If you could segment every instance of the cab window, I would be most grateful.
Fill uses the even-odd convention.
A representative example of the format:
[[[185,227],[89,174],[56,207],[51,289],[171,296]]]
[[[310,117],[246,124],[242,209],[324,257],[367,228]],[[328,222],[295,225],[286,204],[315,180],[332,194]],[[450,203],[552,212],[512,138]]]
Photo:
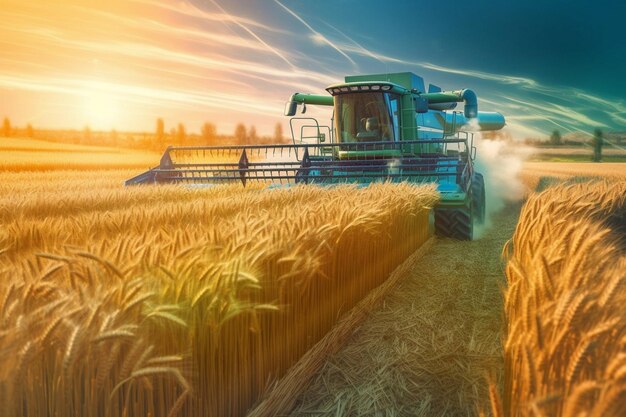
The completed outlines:
[[[344,94],[335,96],[335,129],[339,142],[366,142],[399,140],[399,96],[381,92],[361,92]]]

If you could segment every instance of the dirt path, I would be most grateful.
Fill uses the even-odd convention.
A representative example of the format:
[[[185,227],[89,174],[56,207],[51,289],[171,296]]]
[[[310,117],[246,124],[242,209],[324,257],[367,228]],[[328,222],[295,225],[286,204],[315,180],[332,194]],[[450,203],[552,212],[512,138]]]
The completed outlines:
[[[504,280],[503,267],[500,257],[503,245],[512,235],[519,212],[519,205],[510,205],[493,217],[493,225],[480,240],[472,242],[463,242],[440,238],[420,261],[413,273],[402,280],[386,299],[356,331],[350,341],[341,352],[331,357],[298,401],[292,415],[461,416],[478,415],[478,406],[488,404],[487,376],[492,375],[497,379],[502,371],[500,332],[502,319],[500,288]]]

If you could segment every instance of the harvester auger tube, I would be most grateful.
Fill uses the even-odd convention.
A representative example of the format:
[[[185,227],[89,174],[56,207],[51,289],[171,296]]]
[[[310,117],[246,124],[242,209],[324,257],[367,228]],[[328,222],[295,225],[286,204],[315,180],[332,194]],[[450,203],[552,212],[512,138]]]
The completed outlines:
[[[310,94],[294,93],[290,98],[285,107],[284,115],[290,117],[295,116],[297,110],[297,106],[300,104],[307,105],[305,104],[318,105],[333,106],[334,101],[332,96]],[[303,108],[304,113],[305,108]]]
[[[476,94],[471,89],[462,89],[464,90],[447,91],[419,94],[419,97],[427,100],[429,107],[433,110],[439,110],[438,105],[459,102],[464,102],[464,114],[466,118],[474,118],[478,117],[478,103]]]

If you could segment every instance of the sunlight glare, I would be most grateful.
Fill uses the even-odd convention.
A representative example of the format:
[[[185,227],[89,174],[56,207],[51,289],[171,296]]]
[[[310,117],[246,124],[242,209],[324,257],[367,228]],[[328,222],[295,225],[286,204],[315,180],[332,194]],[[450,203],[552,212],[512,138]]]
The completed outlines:
[[[119,103],[116,97],[112,94],[106,91],[102,86],[97,83],[91,83],[84,97],[84,114],[88,123],[91,128],[103,130],[108,130],[114,128],[119,121]]]

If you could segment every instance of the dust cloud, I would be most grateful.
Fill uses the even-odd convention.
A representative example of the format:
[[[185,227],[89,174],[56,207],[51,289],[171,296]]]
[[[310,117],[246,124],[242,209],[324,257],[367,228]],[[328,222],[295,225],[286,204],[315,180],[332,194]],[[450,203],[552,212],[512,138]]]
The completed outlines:
[[[521,144],[513,144],[505,141],[484,139],[476,127],[469,124],[469,130],[474,130],[474,144],[476,151],[475,170],[484,176],[486,199],[486,218],[484,224],[475,229],[474,233],[476,238],[480,238],[492,224],[493,216],[505,207],[507,203],[523,200],[526,191],[520,177],[524,161],[531,154],[529,148]]]

